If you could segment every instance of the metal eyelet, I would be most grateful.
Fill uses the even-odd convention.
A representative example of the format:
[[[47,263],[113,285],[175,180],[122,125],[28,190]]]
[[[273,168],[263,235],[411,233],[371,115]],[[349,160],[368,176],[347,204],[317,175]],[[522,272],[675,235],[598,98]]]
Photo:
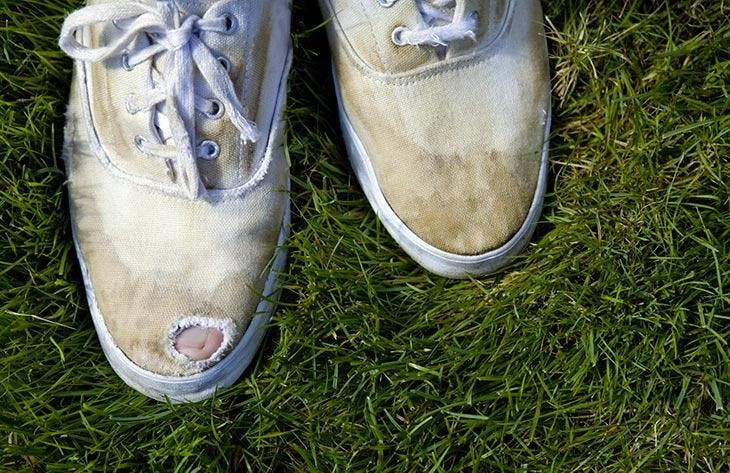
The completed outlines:
[[[135,67],[129,64],[129,53],[126,51],[122,53],[121,59],[121,63],[123,68],[127,71],[132,71]]]
[[[136,135],[134,138],[134,143],[135,145],[140,151],[145,152],[142,147],[146,143],[146,139],[140,135]]]
[[[198,145],[198,157],[205,160],[214,160],[219,156],[220,152],[220,147],[215,141],[209,140],[202,140]]]
[[[133,103],[135,97],[135,93],[129,93],[125,101],[125,107],[127,112],[131,115],[133,115],[137,113],[142,109],[139,108],[134,106]]]
[[[225,20],[225,29],[224,34],[233,34],[238,28],[238,20],[233,14],[229,13],[224,13],[221,15]]]
[[[229,60],[224,56],[220,56],[218,57],[217,58],[218,62],[223,66],[226,71],[226,72],[230,72],[231,68],[231,64]]]
[[[378,2],[380,5],[381,6],[387,8],[391,7],[399,0],[378,0]]]
[[[203,112],[208,118],[213,120],[218,119],[222,117],[225,111],[225,109],[223,105],[220,101],[215,99],[210,99],[211,106],[211,110],[208,112]]]
[[[398,26],[400,27],[395,28],[392,33],[391,35],[391,39],[394,44],[398,46],[403,46],[407,44],[402,38],[402,34],[408,30],[407,28],[403,26]]]

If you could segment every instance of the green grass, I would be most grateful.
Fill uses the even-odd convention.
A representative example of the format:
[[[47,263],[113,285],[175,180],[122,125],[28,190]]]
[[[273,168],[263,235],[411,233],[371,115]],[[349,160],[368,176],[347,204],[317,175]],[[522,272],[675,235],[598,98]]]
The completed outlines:
[[[288,153],[293,165],[294,228],[284,297],[263,350],[239,383],[196,405],[170,405],[149,400],[121,383],[106,362],[92,327],[72,246],[59,155],[71,64],[55,46],[63,15],[77,6],[78,1],[0,0],[0,203],[0,469],[8,471],[441,471],[718,471],[730,471],[730,267],[729,116],[730,22],[723,1],[619,2],[558,0],[544,5],[551,24],[550,41],[554,91],[551,179],[543,217],[529,251],[502,273],[472,281],[450,281],[428,274],[407,258],[379,224],[348,167],[337,123],[326,44],[314,2],[295,1],[294,39],[296,59],[290,85]]]

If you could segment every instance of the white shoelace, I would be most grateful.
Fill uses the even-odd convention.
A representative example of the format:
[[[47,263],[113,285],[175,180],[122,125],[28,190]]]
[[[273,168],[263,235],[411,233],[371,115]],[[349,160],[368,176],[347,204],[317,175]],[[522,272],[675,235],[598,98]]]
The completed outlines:
[[[395,44],[400,46],[409,45],[419,46],[424,45],[435,47],[446,47],[452,42],[467,39],[476,40],[475,32],[477,28],[477,19],[475,15],[466,15],[457,21],[454,17],[454,12],[457,0],[415,0],[418,4],[419,9],[424,20],[425,27],[417,29],[411,29],[404,27],[398,27],[393,31],[392,39]],[[381,6],[388,8],[395,4],[400,0],[377,0]]]
[[[226,66],[228,62],[216,57],[199,36],[200,31],[230,34],[237,28],[236,18],[228,14],[213,18],[202,18],[196,15],[186,15],[180,11],[176,2],[192,3],[196,0],[164,0],[152,5],[134,1],[116,3],[112,6],[103,4],[84,7],[68,16],[62,27],[59,45],[72,58],[87,62],[98,62],[113,57],[120,57],[124,67],[130,69],[156,56],[161,76],[158,84],[149,91],[143,91],[127,98],[127,109],[131,114],[143,110],[152,110],[155,115],[164,109],[164,117],[155,117],[155,123],[165,123],[171,133],[174,145],[153,142],[141,136],[134,137],[135,144],[145,153],[164,159],[168,166],[171,179],[179,180],[189,198],[201,198],[206,192],[197,167],[197,157],[208,159],[215,158],[220,151],[217,144],[208,140],[196,144],[195,110],[202,111],[212,118],[219,118],[224,112],[239,132],[243,142],[255,142],[258,138],[257,126],[244,117],[244,109],[238,98]],[[120,31],[119,37],[110,44],[94,48],[86,46],[76,40],[75,33],[88,25],[112,22]],[[216,98],[212,100],[196,95],[194,88],[194,65]],[[149,45],[127,51],[134,46],[138,37],[149,37]],[[223,0],[212,7],[217,7],[230,0]]]

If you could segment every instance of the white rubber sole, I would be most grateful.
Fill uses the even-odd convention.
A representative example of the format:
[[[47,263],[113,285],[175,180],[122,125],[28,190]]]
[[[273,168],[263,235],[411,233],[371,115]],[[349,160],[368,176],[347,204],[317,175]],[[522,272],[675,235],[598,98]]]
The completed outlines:
[[[202,372],[188,376],[165,376],[143,369],[128,358],[114,342],[99,310],[86,265],[74,234],[73,238],[84,281],[89,307],[99,340],[107,359],[114,370],[125,383],[142,393],[157,400],[169,400],[176,403],[198,401],[212,396],[217,388],[229,386],[237,380],[250,363],[261,345],[280,293],[278,289],[278,273],[282,271],[286,265],[287,251],[284,246],[288,233],[290,218],[290,207],[288,202],[273,260],[262,292],[263,296],[259,303],[248,327],[235,347],[221,361]]]
[[[548,167],[548,141],[551,119],[550,107],[548,107],[545,129],[545,135],[538,180],[532,202],[525,220],[513,237],[501,247],[479,255],[460,255],[447,252],[430,245],[410,230],[391,208],[380,188],[371,162],[363,145],[352,126],[343,107],[335,75],[335,87],[341,124],[350,163],[366,196],[385,228],[407,254],[426,269],[440,276],[458,279],[463,279],[495,272],[509,262],[511,258],[520,253],[529,242],[539,220],[547,181]]]

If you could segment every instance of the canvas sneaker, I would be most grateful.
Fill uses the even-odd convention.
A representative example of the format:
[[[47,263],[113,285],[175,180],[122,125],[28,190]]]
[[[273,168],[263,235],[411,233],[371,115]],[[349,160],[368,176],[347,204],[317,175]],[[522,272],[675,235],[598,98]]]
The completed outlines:
[[[285,264],[284,242],[289,222],[289,175],[282,144],[286,81],[291,60],[289,0],[165,0],[108,1],[90,0],[88,5],[66,17],[60,37],[60,47],[75,60],[65,136],[65,155],[73,233],[91,311],[100,342],[112,366],[126,383],[152,398],[191,402],[211,395],[217,387],[232,384],[249,364],[261,341],[276,298],[277,274]]]
[[[547,175],[547,140],[550,118],[550,91],[547,52],[540,3],[536,0],[319,0],[325,17],[330,19],[328,29],[342,127],[351,163],[366,195],[387,230],[409,255],[430,271],[444,276],[461,278],[497,270],[527,244],[539,218]]]

